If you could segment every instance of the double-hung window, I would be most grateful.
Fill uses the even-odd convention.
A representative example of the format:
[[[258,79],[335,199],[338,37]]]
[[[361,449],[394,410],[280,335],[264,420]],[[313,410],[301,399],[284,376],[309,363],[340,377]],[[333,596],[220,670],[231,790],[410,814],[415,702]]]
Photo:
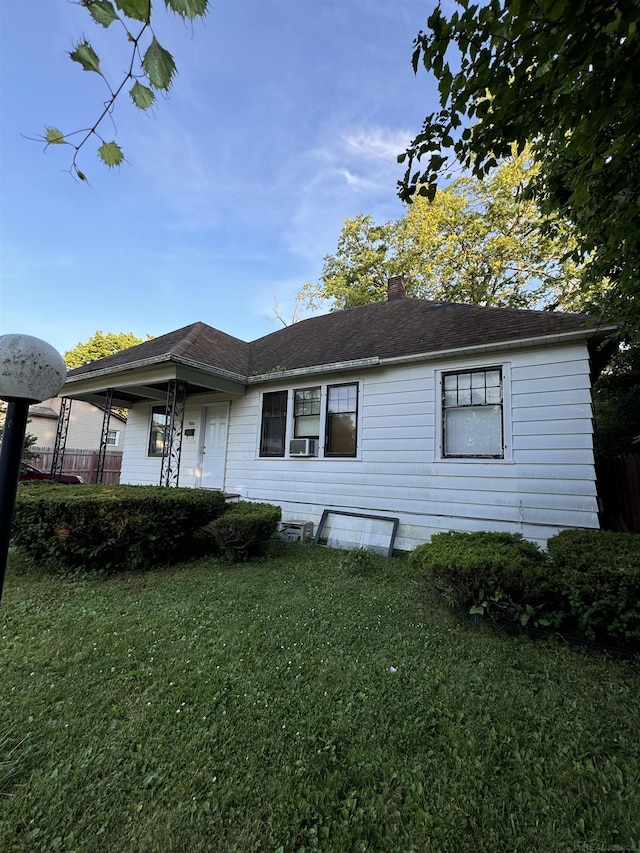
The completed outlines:
[[[287,405],[288,391],[281,391],[264,393],[262,401],[262,414],[260,448],[260,457],[284,457],[287,413]]]
[[[327,397],[324,456],[332,456],[355,457],[357,450],[357,425],[358,387],[357,383],[327,386]]]
[[[302,454],[292,451],[286,452],[287,442],[306,439],[313,441],[308,445],[314,449],[308,455],[330,457],[355,457],[357,453],[359,386],[357,382],[263,393],[262,401],[259,456],[266,457],[298,456]]]
[[[120,431],[116,430],[108,430],[106,440],[106,444],[112,446],[119,446]]]
[[[294,421],[293,438],[318,438],[320,433],[321,391],[320,386],[315,388],[296,390],[294,394]]]
[[[442,374],[442,412],[443,456],[449,458],[504,458],[503,421],[503,383],[501,367]]]

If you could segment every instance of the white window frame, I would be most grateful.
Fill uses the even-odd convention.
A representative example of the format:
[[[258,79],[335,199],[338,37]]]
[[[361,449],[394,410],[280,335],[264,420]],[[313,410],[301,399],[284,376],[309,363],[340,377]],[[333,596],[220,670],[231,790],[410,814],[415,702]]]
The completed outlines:
[[[513,462],[512,446],[511,385],[511,365],[507,362],[491,363],[479,362],[475,364],[453,364],[444,366],[434,371],[435,387],[435,461],[450,464],[504,464]],[[445,375],[487,371],[501,369],[502,377],[502,417],[503,453],[502,457],[492,456],[446,456],[444,450],[443,384]]]
[[[120,440],[120,430],[111,430],[111,429],[107,431],[106,445],[110,447],[118,447]],[[114,436],[115,440],[110,443],[109,439],[110,434]]]

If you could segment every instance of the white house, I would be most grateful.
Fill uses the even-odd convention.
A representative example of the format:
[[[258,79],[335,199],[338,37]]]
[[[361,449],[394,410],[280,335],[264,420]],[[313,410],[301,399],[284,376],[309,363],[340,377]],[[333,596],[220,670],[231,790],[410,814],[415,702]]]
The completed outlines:
[[[100,406],[80,400],[72,402],[66,440],[66,447],[77,449],[95,450],[99,448],[104,417],[104,410]],[[36,438],[36,446],[40,448],[54,448],[62,401],[60,396],[29,406],[29,422],[27,431]],[[124,442],[124,430],[127,419],[116,412],[110,412],[107,434],[107,445],[109,450],[122,450]]]
[[[280,504],[284,519],[309,520],[317,527],[327,510],[325,527],[337,542],[354,545],[381,542],[396,520],[395,548],[408,551],[440,530],[493,530],[518,532],[541,544],[562,528],[599,526],[594,466],[590,390],[590,356],[608,331],[583,315],[490,308],[405,298],[402,280],[390,280],[389,301],[313,317],[248,343],[199,322],[72,371],[61,394],[98,403],[111,388],[112,405],[129,408],[121,483],[166,484],[220,489],[248,500]]]

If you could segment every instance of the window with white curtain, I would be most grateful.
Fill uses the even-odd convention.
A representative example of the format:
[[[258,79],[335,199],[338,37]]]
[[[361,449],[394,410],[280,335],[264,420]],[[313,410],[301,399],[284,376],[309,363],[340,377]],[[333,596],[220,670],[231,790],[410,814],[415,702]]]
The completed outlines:
[[[503,421],[503,380],[501,367],[442,374],[442,412],[443,456],[449,458],[504,458]]]

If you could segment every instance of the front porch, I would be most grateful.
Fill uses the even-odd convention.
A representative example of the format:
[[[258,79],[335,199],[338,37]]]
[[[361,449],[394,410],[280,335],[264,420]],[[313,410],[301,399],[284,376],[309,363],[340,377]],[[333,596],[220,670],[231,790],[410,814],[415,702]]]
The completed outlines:
[[[245,394],[244,377],[168,354],[164,359],[155,358],[152,363],[129,363],[113,368],[102,369],[88,365],[70,373],[61,391],[62,403],[51,469],[54,475],[62,469],[71,409],[74,400],[82,400],[99,405],[105,409],[95,477],[95,483],[102,483],[106,453],[110,411],[114,409],[128,410],[145,402],[153,409],[149,455],[160,457],[161,462],[158,483],[164,486],[178,486],[180,482],[180,467],[185,437],[193,437],[195,429],[185,427],[185,408],[189,398],[201,396],[212,402],[218,399],[227,401]]]

